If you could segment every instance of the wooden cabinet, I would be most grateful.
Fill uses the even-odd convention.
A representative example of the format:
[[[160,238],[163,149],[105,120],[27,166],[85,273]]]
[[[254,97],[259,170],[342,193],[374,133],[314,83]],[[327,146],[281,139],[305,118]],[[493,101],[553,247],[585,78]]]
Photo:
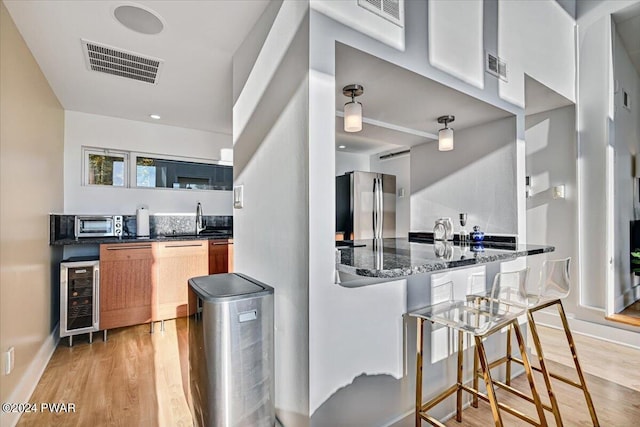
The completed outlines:
[[[233,241],[230,239],[219,239],[215,240],[209,240],[209,274],[233,272]]]
[[[189,289],[188,282],[191,277],[208,275],[208,245],[206,240],[191,240],[189,241],[181,241],[161,242],[156,244],[155,253],[157,272],[157,304],[154,309],[153,320],[164,320],[188,315],[188,306],[195,310],[195,297]]]
[[[190,310],[195,310],[195,295],[189,290],[188,279],[193,277],[232,271],[233,257],[233,245],[230,239],[208,240],[199,240],[104,244],[100,245],[100,326],[102,330],[187,316]]]
[[[120,244],[106,244],[100,245],[100,329],[108,329],[143,323],[151,321],[155,297],[156,270],[154,264],[153,243],[124,243]]]

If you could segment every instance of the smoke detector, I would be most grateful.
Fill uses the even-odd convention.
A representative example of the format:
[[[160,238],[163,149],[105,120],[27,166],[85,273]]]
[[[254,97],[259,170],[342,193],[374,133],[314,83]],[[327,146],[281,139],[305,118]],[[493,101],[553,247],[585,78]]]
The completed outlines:
[[[152,84],[157,84],[158,76],[164,61],[160,59],[98,43],[82,39],[82,45],[86,63],[89,70],[100,72],[135,80]]]

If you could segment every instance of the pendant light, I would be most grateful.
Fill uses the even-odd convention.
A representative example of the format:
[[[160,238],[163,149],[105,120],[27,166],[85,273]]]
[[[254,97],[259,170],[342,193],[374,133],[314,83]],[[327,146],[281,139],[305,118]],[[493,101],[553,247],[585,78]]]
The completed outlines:
[[[355,84],[344,86],[343,91],[344,95],[351,98],[350,102],[345,103],[344,108],[344,132],[358,132],[362,130],[362,104],[355,101],[355,97],[362,95],[364,91],[363,85]]]
[[[438,137],[438,147],[439,151],[449,151],[453,150],[454,146],[453,129],[448,127],[448,123],[455,121],[455,116],[449,115],[445,115],[447,116],[442,116],[437,119],[437,123],[444,123],[445,127],[439,130]]]

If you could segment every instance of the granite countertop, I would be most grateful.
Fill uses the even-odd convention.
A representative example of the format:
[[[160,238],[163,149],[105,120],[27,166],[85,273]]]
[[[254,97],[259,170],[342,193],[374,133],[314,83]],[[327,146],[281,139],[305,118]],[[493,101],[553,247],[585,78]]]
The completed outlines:
[[[478,244],[462,245],[451,242],[435,242],[422,239],[418,240],[403,238],[388,238],[382,240],[381,244],[372,240],[353,241],[354,247],[337,247],[340,251],[340,262],[337,266],[337,271],[362,278],[395,279],[411,275],[474,265],[498,261],[506,261],[525,256],[551,252],[556,248],[552,246],[507,243],[499,243],[487,242],[482,245]]]
[[[176,241],[191,240],[225,240],[234,238],[232,232],[216,232],[197,235],[193,234],[185,234],[158,236],[148,238],[128,237],[119,238],[113,237],[97,237],[73,239],[61,239],[50,243],[54,246],[75,245],[100,244],[112,244],[129,243],[152,242]]]

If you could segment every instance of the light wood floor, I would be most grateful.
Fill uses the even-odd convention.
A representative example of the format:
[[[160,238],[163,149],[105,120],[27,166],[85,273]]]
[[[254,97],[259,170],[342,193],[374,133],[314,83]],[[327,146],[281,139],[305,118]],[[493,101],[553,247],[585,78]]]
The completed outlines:
[[[22,416],[17,426],[180,426],[192,426],[192,419],[184,396],[182,378],[181,369],[187,370],[187,334],[186,319],[165,322],[165,332],[161,333],[157,323],[154,334],[149,334],[149,324],[109,331],[108,342],[102,342],[102,334],[94,334],[94,342],[90,346],[85,334],[74,339],[74,347],[68,348],[66,339],[61,340],[29,402],[56,402],[75,403],[76,412],[67,414],[27,413]]]
[[[60,342],[30,401],[76,403],[76,413],[65,414],[33,413],[23,415],[18,426],[192,426],[192,419],[184,396],[182,378],[186,378],[187,329],[185,318],[177,321],[167,321],[164,335],[156,325],[156,334],[150,335],[148,324],[110,331],[108,342],[102,342],[101,334],[94,335],[94,344],[89,346],[84,336],[76,337],[74,347],[68,348],[66,339]],[[640,425],[640,351],[582,336],[575,335],[576,344],[601,425],[619,427]],[[580,390],[556,381],[553,385],[560,402],[562,415],[566,426],[591,425],[589,415]],[[564,365],[572,363],[561,331],[539,327],[546,358],[552,370],[574,379],[573,370]],[[446,426],[485,427],[493,424],[489,406],[481,401],[479,409],[469,408],[464,411],[462,424],[450,419]],[[498,391],[500,400],[535,416],[533,406],[514,398],[509,394]],[[527,425],[505,413],[502,418],[507,426]],[[516,386],[527,391],[526,381],[522,376],[513,381]],[[536,385],[543,387],[542,377],[536,376]],[[549,425],[554,426],[553,417],[548,413]],[[545,401],[544,389],[540,389],[540,394]]]
[[[580,335],[573,334],[579,359],[586,376],[586,381],[593,400],[600,426],[629,427],[640,425],[640,350]],[[564,331],[538,326],[544,353],[550,371],[578,381],[571,355],[564,335]],[[565,426],[589,426],[593,425],[581,390],[568,385],[559,381],[553,380],[552,387],[558,398],[562,418]],[[448,420],[446,426],[485,427],[494,424],[488,403],[480,402],[479,409],[469,408],[463,412],[463,423],[458,423],[454,420]],[[534,406],[502,390],[497,390],[498,400],[523,411],[534,418],[537,418]],[[512,415],[502,412],[503,421],[506,426],[531,426]],[[549,404],[542,376],[536,372],[535,381],[542,401]],[[512,384],[520,390],[529,391],[525,376],[520,376]],[[556,426],[552,413],[545,411],[546,419],[549,426]]]

